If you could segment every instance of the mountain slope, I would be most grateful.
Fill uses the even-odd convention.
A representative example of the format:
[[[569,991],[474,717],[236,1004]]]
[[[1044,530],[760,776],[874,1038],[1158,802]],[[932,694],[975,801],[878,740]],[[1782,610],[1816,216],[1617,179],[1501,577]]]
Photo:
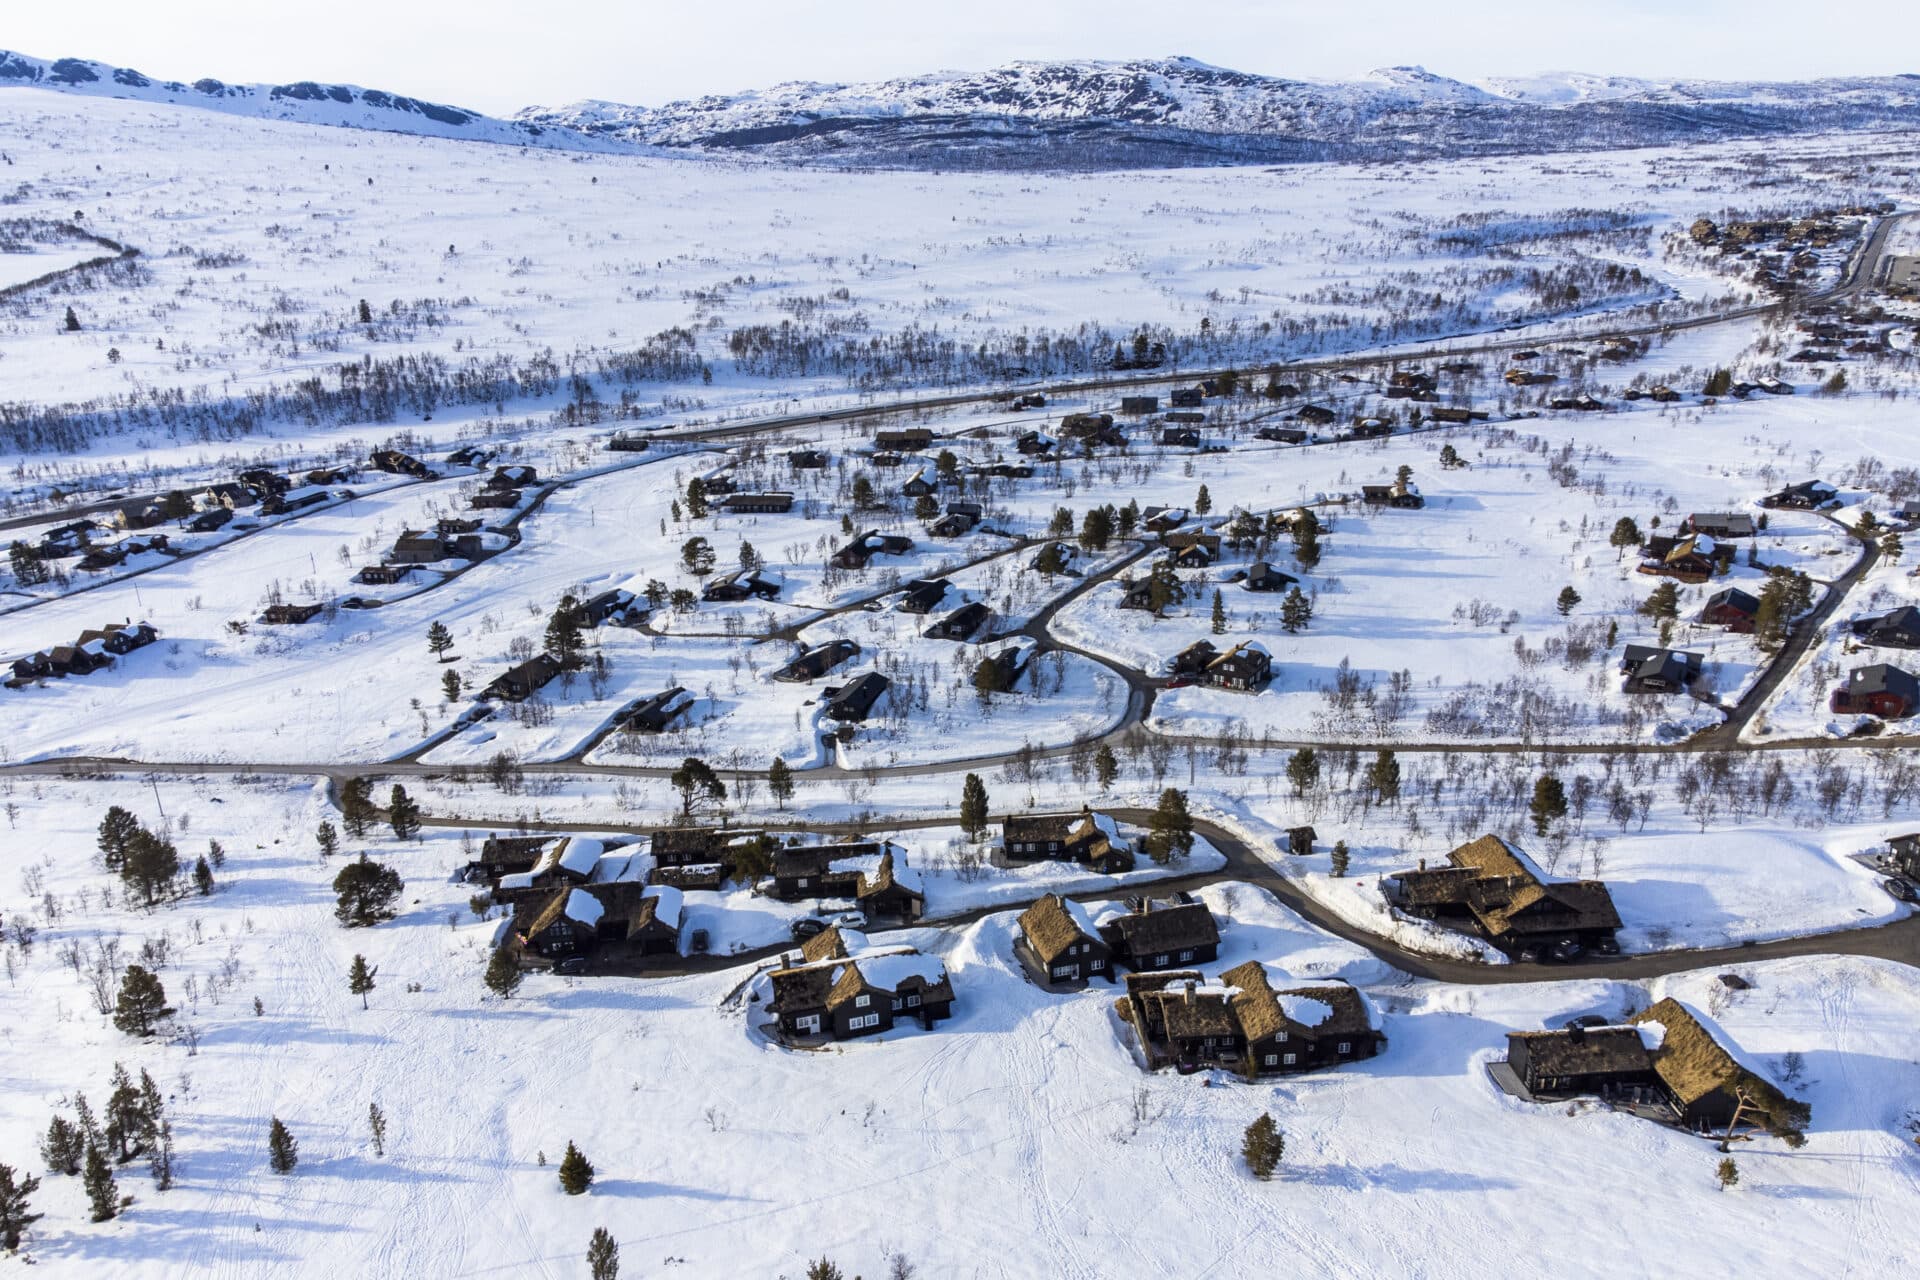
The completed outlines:
[[[1021,147],[1033,155],[1079,146],[1094,165],[1113,150],[1158,149],[1217,160],[1303,157],[1383,159],[1480,152],[1527,152],[1773,135],[1824,129],[1920,125],[1920,77],[1900,76],[1772,84],[1640,80],[1564,73],[1471,85],[1412,66],[1383,69],[1350,84],[1293,80],[1232,71],[1185,58],[1122,62],[1017,62],[980,73],[941,73],[866,84],[834,85],[803,82],[646,108],[595,101],[520,112],[516,119],[666,146],[747,149],[798,159],[914,160],[942,144],[957,153],[996,153],[1017,164]]]
[[[862,84],[785,83],[760,90],[645,107],[596,100],[526,109],[507,119],[376,90],[308,82],[275,85],[158,81],[128,69],[72,58],[47,61],[0,51],[0,86],[28,86],[312,123],[560,149],[627,152],[667,147],[753,154],[787,162],[927,167],[1090,168],[1313,160],[1401,160],[1468,154],[1531,153],[1777,136],[1825,130],[1920,127],[1920,77],[1909,75],[1779,83],[1664,81],[1565,73],[1465,83],[1413,66],[1386,68],[1345,84],[1237,72],[1183,57],[1115,62],[1015,62],[983,72],[943,72]]]
[[[230,84],[211,78],[187,82],[155,80],[135,70],[77,58],[46,60],[0,50],[0,87],[36,87],[90,96],[118,98],[215,110],[236,115],[516,145],[591,151],[633,151],[636,145],[610,134],[590,135],[532,120],[509,120],[392,93],[353,86],[307,82],[284,84]]]

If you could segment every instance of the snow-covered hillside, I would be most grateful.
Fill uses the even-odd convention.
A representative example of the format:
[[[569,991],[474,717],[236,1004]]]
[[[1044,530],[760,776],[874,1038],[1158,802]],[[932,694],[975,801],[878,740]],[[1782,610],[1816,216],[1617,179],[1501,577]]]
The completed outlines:
[[[73,57],[47,60],[0,49],[0,88],[32,86],[89,96],[117,98],[218,111],[234,115],[525,146],[588,151],[624,151],[636,149],[624,142],[528,120],[512,121],[381,90],[308,81],[283,84],[229,83],[207,77],[188,82],[152,78],[134,69]]]

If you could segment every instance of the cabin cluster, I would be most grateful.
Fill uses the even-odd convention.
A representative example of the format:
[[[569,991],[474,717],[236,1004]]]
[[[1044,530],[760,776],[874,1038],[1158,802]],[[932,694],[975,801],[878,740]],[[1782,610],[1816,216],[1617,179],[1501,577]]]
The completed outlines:
[[[466,869],[466,878],[488,882],[493,901],[513,911],[509,942],[524,965],[550,965],[577,959],[632,963],[651,956],[678,955],[683,909],[681,890],[672,884],[651,883],[652,860],[631,844],[579,835],[556,837],[490,838]]]
[[[1241,692],[1257,693],[1269,683],[1272,677],[1272,656],[1265,646],[1256,641],[1242,642],[1222,653],[1208,640],[1199,640],[1183,649],[1170,660],[1170,688],[1193,684]]]
[[[827,1038],[842,1040],[884,1033],[902,1021],[918,1020],[924,1030],[951,1016],[955,993],[943,961],[903,945],[871,946],[863,934],[836,928],[827,929],[804,942],[798,953],[787,953],[767,976],[768,996],[764,1005],[780,1038],[791,1043],[808,1043]]]
[[[1615,933],[1621,922],[1606,885],[1598,880],[1555,880],[1542,873],[1523,852],[1491,833],[1451,851],[1447,866],[1429,869],[1423,860],[1418,868],[1384,877],[1382,886],[1391,905],[1409,915],[1471,930],[1528,963],[1546,958],[1571,959],[1588,949],[1616,953]]]
[[[775,849],[768,893],[781,900],[826,899],[849,900],[871,922],[913,923],[923,917],[926,907],[925,887],[918,873],[907,865],[904,852],[883,841],[855,840],[830,844],[794,844]]]
[[[110,541],[95,541],[96,535],[107,533],[107,527],[91,519],[81,519],[57,527],[44,533],[35,545],[35,554],[43,563],[74,559],[76,569],[97,574],[121,565],[131,556],[148,552],[174,553],[167,534],[150,533],[137,537],[119,537]]]
[[[1557,1101],[1577,1095],[1593,1095],[1622,1108],[1701,1133],[1718,1132],[1731,1138],[1746,1128],[1796,1136],[1811,1118],[1808,1105],[1785,1096],[1775,1085],[1745,1067],[1716,1038],[1700,1016],[1676,999],[1664,998],[1621,1025],[1587,1025],[1598,1019],[1577,1019],[1561,1030],[1509,1033],[1506,1072],[1525,1094],[1538,1101]]]
[[[1131,1029],[1149,1071],[1170,1065],[1182,1073],[1214,1068],[1239,1072],[1249,1079],[1307,1071],[1373,1057],[1386,1042],[1363,995],[1348,983],[1330,982],[1275,988],[1263,963],[1249,961],[1224,971],[1212,982],[1196,969],[1128,974],[1125,995],[1118,1003],[1119,1016]]]
[[[152,644],[160,634],[150,623],[129,621],[83,631],[72,644],[60,645],[15,659],[10,663],[7,688],[19,688],[46,679],[86,675],[113,666],[116,659]]]
[[[1084,807],[1079,813],[1012,815],[1003,822],[1001,843],[995,857],[1004,864],[1028,864],[1040,861],[1072,862],[1104,874],[1118,874],[1133,870],[1136,861],[1131,843],[1120,834],[1117,823],[1108,815]]]

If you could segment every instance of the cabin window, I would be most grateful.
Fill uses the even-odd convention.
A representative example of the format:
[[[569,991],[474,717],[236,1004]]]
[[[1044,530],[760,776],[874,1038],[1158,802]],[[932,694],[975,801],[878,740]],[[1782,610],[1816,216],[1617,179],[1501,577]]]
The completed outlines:
[[[1104,969],[1105,963],[1103,959],[1095,958],[1090,961],[1089,968],[1096,971]]]
[[[1194,954],[1193,950],[1184,950],[1179,953],[1179,959],[1182,963],[1192,961]]]
[[[1278,1056],[1273,1054],[1267,1054],[1264,1058],[1264,1065],[1269,1066],[1273,1066],[1278,1065]]]
[[[1347,1055],[1351,1053],[1352,1049],[1351,1042],[1339,1042],[1337,1046],[1337,1052],[1341,1055]]]
[[[903,1007],[903,1003],[900,997],[894,997],[891,1002],[891,1007],[893,1011],[900,1011]]]
[[[878,1025],[879,1019],[877,1014],[869,1014],[852,1017],[848,1024],[850,1030],[861,1030]]]
[[[1162,967],[1166,965],[1169,957],[1165,954],[1155,955],[1152,964],[1156,967]]]
[[[856,997],[854,1003],[856,1008],[864,1008],[870,1006],[870,996],[866,994],[861,994]]]
[[[1297,1062],[1297,1055],[1293,1053],[1288,1053],[1283,1056],[1283,1064],[1287,1066],[1294,1066]]]
[[[920,1006],[922,998],[918,995],[910,995],[906,997],[906,1007],[913,1008]]]
[[[1048,848],[1049,852],[1057,852],[1061,847],[1059,841],[1048,841]]]
[[[1069,976],[1072,971],[1072,966],[1054,966],[1051,972],[1053,977],[1058,978]]]
[[[801,888],[806,888],[809,883],[809,879],[804,877],[796,879],[796,887]]]

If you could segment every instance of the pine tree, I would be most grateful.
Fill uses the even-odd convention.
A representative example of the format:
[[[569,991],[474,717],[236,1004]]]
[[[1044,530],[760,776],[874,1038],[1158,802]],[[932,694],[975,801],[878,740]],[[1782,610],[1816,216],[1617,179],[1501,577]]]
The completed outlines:
[[[90,1221],[97,1223],[109,1221],[116,1217],[119,1209],[118,1187],[111,1167],[99,1145],[90,1145],[85,1154],[83,1183],[90,1205]]]
[[[143,1101],[140,1092],[120,1063],[115,1062],[110,1082],[110,1092],[105,1106],[106,1128],[106,1143],[116,1163],[127,1163],[143,1150],[146,1130]]]
[[[1719,1187],[1723,1192],[1737,1185],[1740,1179],[1738,1167],[1734,1159],[1729,1156],[1722,1159],[1716,1167],[1716,1177]]]
[[[13,1168],[0,1163],[0,1248],[11,1254],[18,1251],[26,1230],[43,1216],[30,1212],[30,1197],[40,1188],[39,1178],[30,1175],[19,1178]]]
[[[1090,508],[1084,515],[1078,539],[1083,549],[1094,552],[1104,551],[1111,542],[1114,535],[1114,515],[1110,507]]]
[[[1536,782],[1529,810],[1537,835],[1544,837],[1554,822],[1564,817],[1568,810],[1567,800],[1563,786],[1557,777],[1551,774],[1543,774]]]
[[[1290,756],[1286,768],[1287,777],[1296,797],[1303,796],[1317,784],[1320,778],[1321,766],[1317,753],[1312,747],[1303,747]]]
[[[395,783],[390,792],[388,812],[389,823],[396,839],[404,840],[416,836],[421,828],[420,810],[402,785]]]
[[[1639,608],[1640,614],[1659,620],[1671,620],[1678,616],[1678,587],[1673,581],[1664,581],[1655,588],[1648,598]]]
[[[569,593],[564,595],[550,616],[544,639],[545,650],[566,667],[576,666],[580,660],[580,654],[584,644],[585,616],[577,598]]]
[[[769,766],[766,780],[769,792],[780,808],[784,809],[785,805],[794,793],[794,784],[791,768],[782,757],[775,757]]]
[[[282,1121],[276,1116],[271,1119],[268,1138],[270,1168],[273,1173],[284,1176],[290,1174],[298,1164],[298,1143]]]
[[[503,999],[510,999],[523,980],[523,975],[516,959],[507,945],[503,944],[493,949],[483,979],[487,988]]]
[[[1349,867],[1350,856],[1347,844],[1342,840],[1335,843],[1330,854],[1330,868],[1333,878],[1345,878]]]
[[[129,838],[120,870],[122,881],[142,894],[144,903],[150,906],[156,901],[161,891],[171,885],[181,868],[177,848],[169,841],[141,827]]]
[[[378,1102],[374,1101],[369,1104],[368,1118],[370,1138],[376,1158],[384,1158],[387,1127],[386,1117]]]
[[[1312,615],[1312,604],[1297,585],[1292,587],[1282,601],[1282,629],[1291,634],[1297,633],[1307,627]]]
[[[358,303],[357,314],[359,323],[366,324],[371,324],[373,320],[370,305],[366,299],[361,299]]]
[[[937,519],[940,514],[940,506],[938,500],[929,494],[921,494],[916,497],[912,508],[914,517],[923,522],[930,522]]]
[[[1209,514],[1212,509],[1212,500],[1208,487],[1204,483],[1199,486],[1194,505],[1195,514],[1204,515]]]
[[[988,825],[989,815],[989,798],[984,784],[977,774],[969,773],[964,778],[959,814],[960,823],[969,840],[978,841]]]
[[[341,786],[340,803],[343,825],[347,834],[356,839],[365,837],[375,817],[375,811],[371,799],[371,779],[355,777],[348,780]]]
[[[1193,825],[1185,792],[1175,788],[1165,788],[1149,820],[1149,832],[1146,844],[1149,856],[1162,865],[1182,859],[1189,855],[1194,844]]]
[[[1609,537],[1609,544],[1619,550],[1639,547],[1644,540],[1636,523],[1631,517],[1622,516],[1617,520]]]
[[[594,1181],[596,1170],[574,1143],[570,1141],[558,1168],[558,1178],[565,1194],[576,1196],[586,1193]]]
[[[1572,610],[1581,603],[1583,597],[1570,585],[1562,588],[1556,599],[1556,608],[1561,617],[1569,616]]]
[[[339,836],[331,821],[323,819],[317,826],[315,836],[322,857],[330,857],[339,851]]]
[[[116,805],[108,809],[99,826],[98,844],[103,864],[109,871],[118,871],[123,866],[129,842],[142,827],[132,813]]]
[[[689,480],[685,492],[686,511],[693,518],[698,519],[707,517],[709,507],[705,482],[703,478],[696,476]]]
[[[210,896],[214,888],[214,878],[211,866],[204,855],[196,860],[193,875],[196,890],[200,896]]]
[[[707,539],[701,536],[693,536],[682,545],[681,556],[682,564],[690,572],[700,577],[712,572],[716,558],[715,553]]]
[[[718,803],[725,802],[727,791],[724,783],[710,765],[696,757],[686,757],[680,766],[670,774],[669,781],[682,795],[682,820],[690,819],[696,803],[702,800]]]
[[[156,1139],[149,1153],[149,1171],[158,1191],[164,1192],[172,1189],[174,1178],[174,1147],[170,1122],[162,1118],[157,1132]]]
[[[1222,594],[1217,587],[1212,594],[1211,619],[1211,630],[1213,635],[1220,635],[1225,634],[1227,627],[1227,613]]]
[[[113,1016],[114,1025],[124,1033],[139,1037],[147,1037],[154,1033],[155,1024],[172,1015],[176,1011],[166,1005],[166,995],[163,985],[156,975],[140,965],[130,963],[125,971]]]
[[[806,1274],[806,1280],[844,1280],[844,1272],[832,1261],[824,1256],[809,1264]]]
[[[1452,444],[1445,444],[1439,452],[1439,461],[1444,470],[1458,469],[1464,467],[1466,464]]]
[[[1880,541],[1880,552],[1890,562],[1897,562],[1903,554],[1904,548],[1899,532],[1888,532]]]
[[[1111,746],[1103,740],[1096,750],[1094,758],[1094,768],[1099,787],[1103,794],[1110,790],[1118,774],[1118,762]]]
[[[462,694],[463,684],[457,669],[449,668],[443,674],[442,685],[445,701],[449,703],[457,702]]]
[[[368,1008],[367,995],[377,987],[375,980],[379,968],[369,966],[363,955],[355,954],[350,965],[349,980],[349,988],[350,994],[360,995],[363,1001],[363,1010]]]
[[[64,329],[69,332],[80,331],[81,323],[73,307],[69,306],[65,311],[64,322]]]
[[[51,576],[44,559],[35,547],[23,541],[15,540],[9,546],[9,559],[11,571],[20,586],[32,586],[44,584]]]
[[[1732,388],[1732,376],[1729,370],[1717,367],[1709,376],[1704,385],[1703,394],[1708,397],[1719,398],[1728,395]]]
[[[587,1254],[591,1280],[617,1280],[619,1269],[619,1247],[611,1234],[605,1227],[596,1227],[591,1237]]]
[[[332,883],[337,896],[335,916],[346,927],[367,927],[393,918],[396,913],[396,902],[404,888],[404,882],[393,868],[371,862],[363,851],[358,859],[343,866]]]
[[[78,1128],[57,1112],[50,1121],[47,1133],[41,1142],[40,1151],[46,1166],[54,1173],[72,1176],[80,1173],[86,1143]]]
[[[1244,1130],[1242,1155],[1245,1164],[1254,1177],[1263,1181],[1270,1180],[1280,1164],[1284,1154],[1284,1136],[1270,1114],[1264,1112]]]
[[[430,624],[426,634],[428,648],[440,662],[445,662],[447,653],[452,649],[454,642],[450,629],[445,626],[443,622],[437,620]]]
[[[1397,758],[1392,750],[1380,749],[1366,774],[1366,783],[1375,800],[1380,803],[1394,802],[1399,798],[1401,772]]]
[[[993,694],[1002,692],[1002,672],[1000,666],[992,657],[984,656],[976,662],[971,683],[982,704],[989,702]]]

